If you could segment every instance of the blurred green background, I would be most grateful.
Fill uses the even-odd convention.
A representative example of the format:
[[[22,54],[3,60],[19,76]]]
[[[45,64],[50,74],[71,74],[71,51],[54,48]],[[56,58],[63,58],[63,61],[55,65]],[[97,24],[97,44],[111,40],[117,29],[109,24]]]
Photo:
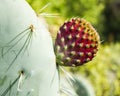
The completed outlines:
[[[52,35],[54,41],[57,32],[60,26],[61,25],[62,25],[64,21],[72,17],[79,17],[83,18],[92,23],[92,24],[96,29],[100,35],[101,39],[101,43],[102,42],[97,55],[89,64],[86,64],[80,67],[74,68],[68,68],[70,69],[68,70],[74,74],[79,74],[83,76],[90,81],[94,88],[96,96],[120,96],[120,0],[58,0],[60,1],[54,0],[27,0],[28,2],[36,12],[36,13],[42,17],[43,15],[49,26],[49,29]]]

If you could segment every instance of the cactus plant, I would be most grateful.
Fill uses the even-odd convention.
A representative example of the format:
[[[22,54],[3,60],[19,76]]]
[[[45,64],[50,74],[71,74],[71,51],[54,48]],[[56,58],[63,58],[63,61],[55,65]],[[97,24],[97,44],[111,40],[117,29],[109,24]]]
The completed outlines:
[[[98,49],[98,46],[100,42],[99,36],[98,34],[91,24],[84,19],[78,18],[73,18],[70,20],[65,22],[60,28],[56,38],[55,45],[55,50],[57,61],[58,64],[66,66],[79,66],[84,64],[87,63],[87,62],[92,60],[96,53]]]
[[[0,0],[0,96],[58,96],[58,89],[59,91],[58,77],[55,58],[52,41],[50,34],[47,29],[44,25],[46,25],[41,21],[40,21],[31,7],[27,4],[25,0]]]
[[[39,19],[36,14],[31,7],[27,4],[25,0],[0,0],[0,14],[1,12],[0,19],[0,96],[58,96],[59,94],[59,80],[58,67],[56,67],[56,59],[57,57],[57,64],[63,65],[66,66],[77,66],[82,65],[87,62],[93,59],[98,49],[99,41],[100,43],[99,37],[95,29],[86,20],[78,18],[73,18],[69,21],[66,22],[61,26],[56,38],[55,45],[55,55],[54,53],[52,41],[50,34],[45,26],[46,24]],[[56,53],[56,57],[55,56]]]

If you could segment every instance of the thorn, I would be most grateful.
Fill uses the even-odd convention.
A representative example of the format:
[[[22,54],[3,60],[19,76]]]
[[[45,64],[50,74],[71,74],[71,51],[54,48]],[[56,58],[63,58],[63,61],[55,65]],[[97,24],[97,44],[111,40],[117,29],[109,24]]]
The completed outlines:
[[[72,34],[68,35],[68,39],[71,40],[72,39],[72,35],[70,35]]]
[[[75,81],[75,80],[71,74],[69,73],[71,72],[67,72],[64,68],[60,66],[60,69],[65,73],[68,78],[74,81]]]
[[[79,47],[83,47],[83,43],[81,43],[80,42]]]
[[[86,48],[90,48],[90,45],[88,44],[86,44]]]
[[[59,53],[59,57],[62,58],[65,56],[64,53]]]
[[[64,30],[67,30],[67,26],[65,24],[63,27]]]
[[[57,46],[57,50],[60,50],[60,46],[58,44]]]
[[[74,56],[76,52],[75,51],[71,51],[71,55]]]
[[[25,72],[21,71],[20,74],[20,78],[19,78],[17,90],[20,91],[22,91],[20,88],[22,84],[23,78],[23,73]]]
[[[70,45],[73,47],[75,47],[75,42],[74,42]]]
[[[62,37],[61,40],[63,42],[66,40]]]
[[[93,52],[96,53],[97,51],[97,49],[94,49]]]
[[[77,39],[81,37],[80,36],[78,33],[76,36]]]
[[[68,57],[67,56],[66,60],[69,61],[72,59]]]
[[[67,44],[66,46],[65,44],[64,49],[67,50],[68,48]]]
[[[76,62],[79,63],[82,61],[78,59],[77,58]]]
[[[38,12],[41,12],[51,4],[52,3],[49,3],[47,4],[41,8]]]
[[[104,40],[103,40],[99,42],[101,43],[100,44],[104,42]]]
[[[73,30],[74,30],[74,26],[71,26],[70,29]]]
[[[86,61],[90,61],[90,58],[87,58]]]
[[[81,52],[78,54],[82,57],[84,54],[85,53]]]
[[[80,26],[77,30],[80,31],[82,30]]]
[[[77,65],[73,64],[71,65],[74,67]]]
[[[90,52],[87,53],[88,56],[92,56],[92,53]]]
[[[35,29],[33,25],[31,24],[30,26],[31,32],[34,32]]]
[[[86,37],[87,36],[83,35],[82,39],[86,39]]]

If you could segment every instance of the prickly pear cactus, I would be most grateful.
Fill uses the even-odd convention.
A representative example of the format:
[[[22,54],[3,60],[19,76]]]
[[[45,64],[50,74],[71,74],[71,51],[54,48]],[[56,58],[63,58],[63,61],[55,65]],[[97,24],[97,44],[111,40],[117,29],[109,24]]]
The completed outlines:
[[[51,37],[48,31],[45,27],[43,23],[38,19],[35,13],[32,9],[25,1],[26,0],[0,0],[0,96],[58,96],[58,75],[56,67],[55,54],[54,56],[53,46],[52,42]]]
[[[89,61],[91,61],[96,54],[96,53],[98,49],[98,47],[100,43],[99,35],[98,34],[91,24],[85,20],[80,18],[72,18],[71,20],[67,21],[61,26],[57,35],[57,37],[55,43],[55,51],[57,59],[57,63],[64,66],[79,66],[84,64],[88,62]]]

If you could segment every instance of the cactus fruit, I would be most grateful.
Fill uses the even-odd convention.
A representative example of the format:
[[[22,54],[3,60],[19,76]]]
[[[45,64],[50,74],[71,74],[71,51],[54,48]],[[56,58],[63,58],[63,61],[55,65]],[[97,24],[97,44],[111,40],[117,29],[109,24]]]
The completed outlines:
[[[95,56],[98,49],[98,46],[100,42],[99,36],[95,29],[94,29],[90,23],[83,19],[79,18],[72,18],[72,19],[64,23],[60,28],[58,33],[57,34],[56,40],[55,43],[55,51],[58,65],[59,64],[65,66],[78,66],[82,65],[87,62],[92,60],[94,56]]]
[[[0,0],[0,96],[58,96],[59,86],[58,72],[56,66],[55,56],[54,52],[52,39],[48,30],[43,22],[39,20],[32,8],[27,4],[25,0]]]

